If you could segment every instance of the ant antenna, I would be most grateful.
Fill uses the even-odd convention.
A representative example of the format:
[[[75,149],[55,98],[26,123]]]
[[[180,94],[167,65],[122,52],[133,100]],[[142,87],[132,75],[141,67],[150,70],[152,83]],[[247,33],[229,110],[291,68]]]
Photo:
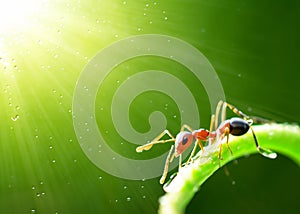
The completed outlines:
[[[271,159],[275,159],[277,156],[277,154],[276,153],[271,151],[271,150],[261,148],[258,143],[256,136],[253,129],[251,125],[250,124],[250,128],[252,132],[253,136],[256,146],[257,149],[259,153],[266,157]]]

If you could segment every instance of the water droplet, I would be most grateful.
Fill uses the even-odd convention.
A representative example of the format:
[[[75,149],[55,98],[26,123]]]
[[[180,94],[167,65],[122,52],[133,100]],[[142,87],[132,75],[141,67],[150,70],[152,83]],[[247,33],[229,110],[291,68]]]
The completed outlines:
[[[72,161],[75,163],[77,163],[77,160],[75,159]]]
[[[19,110],[20,108],[21,107],[17,105],[15,108],[17,109],[15,110]]]
[[[149,4],[144,5],[147,7],[149,7]]]
[[[235,185],[237,183],[234,181],[232,181],[232,185]]]
[[[144,185],[142,185],[141,187],[143,190],[144,186]]]
[[[117,203],[118,201],[116,198],[115,202]]]
[[[136,29],[139,31],[141,31],[141,28],[139,27]]]
[[[127,186],[126,185],[122,188],[127,189]]]
[[[128,202],[132,201],[131,200],[131,197],[127,197],[126,200]]]
[[[102,176],[99,176],[98,179],[101,180],[102,178]]]
[[[164,20],[168,20],[168,17],[164,17]]]
[[[123,1],[123,5],[126,5],[128,3],[125,1]]]
[[[52,149],[53,147],[54,146],[49,146],[49,149]]]
[[[146,195],[143,195],[142,198],[145,199],[146,197]]]
[[[11,120],[15,122],[16,121],[19,119],[19,115],[18,114],[13,117],[11,117]]]
[[[40,193],[36,193],[36,196],[39,197],[42,195]]]
[[[54,163],[56,163],[56,160],[54,159],[51,161]]]
[[[238,76],[239,77],[243,76],[239,73]]]
[[[30,213],[36,213],[36,210],[34,209],[29,210],[32,212]]]
[[[43,181],[40,181],[40,185],[43,185],[44,184]]]
[[[34,137],[37,139],[40,137],[37,135]]]
[[[150,24],[152,24],[154,22],[150,20],[149,23]]]
[[[56,93],[56,89],[53,89],[52,92],[55,93]]]
[[[33,187],[30,189],[34,190],[35,188],[35,186],[31,186]]]

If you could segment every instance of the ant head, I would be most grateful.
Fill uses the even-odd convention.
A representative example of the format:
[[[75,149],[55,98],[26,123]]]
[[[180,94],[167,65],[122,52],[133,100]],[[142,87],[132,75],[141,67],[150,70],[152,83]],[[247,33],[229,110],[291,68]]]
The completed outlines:
[[[176,137],[175,144],[175,157],[177,157],[181,154],[193,143],[194,139],[193,135],[189,132],[185,131],[181,131]]]

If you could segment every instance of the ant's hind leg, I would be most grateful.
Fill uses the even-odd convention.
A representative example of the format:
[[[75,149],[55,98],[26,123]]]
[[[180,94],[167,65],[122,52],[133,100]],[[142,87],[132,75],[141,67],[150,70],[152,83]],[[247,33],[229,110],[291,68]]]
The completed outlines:
[[[245,120],[247,120],[251,118],[249,116],[245,114],[234,106],[228,103],[225,103],[228,108],[232,110],[235,114],[241,117]]]
[[[224,102],[221,100],[218,102],[218,104],[216,108],[215,117],[214,124],[215,122],[214,126],[215,124],[214,129],[216,130],[218,128],[219,124],[218,121],[219,123],[219,117],[221,106],[222,106]]]

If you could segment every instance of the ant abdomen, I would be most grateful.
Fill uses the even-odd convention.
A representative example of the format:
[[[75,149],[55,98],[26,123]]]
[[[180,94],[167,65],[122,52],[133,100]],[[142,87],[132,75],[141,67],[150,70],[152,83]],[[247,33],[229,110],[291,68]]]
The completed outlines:
[[[249,123],[247,121],[240,118],[235,117],[230,119],[229,124],[230,134],[231,134],[235,136],[239,136],[243,135],[248,132],[248,131],[250,127]]]

